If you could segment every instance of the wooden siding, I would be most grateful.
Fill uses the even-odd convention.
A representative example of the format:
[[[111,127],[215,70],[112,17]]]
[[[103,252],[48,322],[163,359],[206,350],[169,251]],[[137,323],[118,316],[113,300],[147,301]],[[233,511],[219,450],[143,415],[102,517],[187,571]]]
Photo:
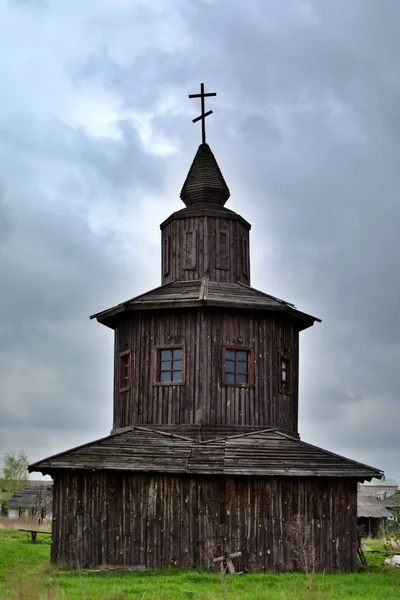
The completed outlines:
[[[298,330],[292,321],[283,316],[243,313],[227,310],[202,309],[194,310],[148,312],[132,314],[132,318],[116,327],[116,367],[119,353],[131,349],[132,362],[131,369],[132,374],[131,389],[119,393],[116,374],[114,390],[114,416],[113,429],[136,425],[171,425],[188,424],[277,427],[288,431],[297,432],[298,374]],[[222,386],[222,345],[237,345],[237,338],[241,338],[243,347],[254,348],[254,387]],[[154,386],[155,363],[154,358],[154,347],[166,345],[185,345],[186,376],[184,385]],[[290,386],[291,394],[283,394],[280,390],[279,354],[284,354],[291,359]]]
[[[173,219],[166,224],[162,230],[162,249],[170,244],[166,240],[170,239],[171,249],[167,256],[165,249],[162,258],[162,284],[174,281],[182,281],[195,280],[207,277],[214,281],[235,283],[239,281],[250,286],[249,228],[236,218],[230,218],[228,212],[225,217],[209,216],[195,216]],[[190,247],[190,257],[188,257],[188,243]],[[170,260],[170,264],[166,265],[165,261]]]
[[[226,551],[242,551],[242,556],[236,566],[257,570],[284,570],[297,567],[292,545],[287,534],[287,528],[293,516],[300,515],[311,527],[316,553],[319,560],[318,570],[345,570],[352,571],[356,569],[356,531],[357,513],[356,484],[355,480],[298,479],[192,476],[141,475],[87,471],[78,473],[71,471],[56,473],[54,479],[53,528],[51,561],[82,567],[104,564],[113,565],[144,565],[149,568],[171,565],[193,568],[210,568],[212,558]]]

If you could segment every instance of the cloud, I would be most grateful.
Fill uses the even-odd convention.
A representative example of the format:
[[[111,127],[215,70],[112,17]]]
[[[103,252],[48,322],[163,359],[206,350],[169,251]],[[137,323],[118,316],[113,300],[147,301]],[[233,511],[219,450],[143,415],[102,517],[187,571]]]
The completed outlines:
[[[36,15],[41,14],[48,6],[48,0],[8,0],[10,7],[17,9],[25,10],[32,13]]]

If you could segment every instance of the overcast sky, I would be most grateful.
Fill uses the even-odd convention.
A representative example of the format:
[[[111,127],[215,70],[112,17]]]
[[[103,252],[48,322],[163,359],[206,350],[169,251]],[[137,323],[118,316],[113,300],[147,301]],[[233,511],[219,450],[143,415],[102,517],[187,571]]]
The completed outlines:
[[[228,205],[251,222],[252,285],[283,298],[324,321],[301,334],[300,432],[302,439],[381,469],[400,482],[400,276],[400,74],[399,0],[191,0],[0,0],[1,47],[0,58],[0,453],[24,449],[32,462],[54,453],[108,434],[112,425],[113,332],[87,317],[160,284],[160,222],[182,205],[178,194],[200,140],[200,126],[190,122],[199,112],[198,102],[187,98],[204,81],[208,90],[219,94],[208,103],[215,113],[207,119],[208,139],[232,192]]]

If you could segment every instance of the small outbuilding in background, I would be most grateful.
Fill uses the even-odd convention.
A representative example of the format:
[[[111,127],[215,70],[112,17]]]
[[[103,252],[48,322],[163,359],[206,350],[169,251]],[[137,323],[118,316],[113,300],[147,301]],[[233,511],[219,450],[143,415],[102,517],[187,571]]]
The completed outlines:
[[[8,514],[9,518],[30,518],[40,520],[51,519],[52,515],[53,487],[53,481],[32,480],[25,487],[15,492],[8,502]]]
[[[376,497],[363,490],[359,490],[357,496],[357,524],[361,531],[362,537],[376,537],[381,529],[384,525],[385,520],[391,517],[389,512]]]

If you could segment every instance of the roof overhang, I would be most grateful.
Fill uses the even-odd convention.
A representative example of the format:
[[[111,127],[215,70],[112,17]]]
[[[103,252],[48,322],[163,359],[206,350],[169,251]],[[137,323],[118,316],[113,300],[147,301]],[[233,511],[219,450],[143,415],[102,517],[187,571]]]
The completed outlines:
[[[173,221],[181,219],[185,219],[193,217],[216,217],[233,220],[240,222],[246,229],[250,230],[252,225],[240,215],[238,213],[211,203],[204,202],[203,204],[187,207],[173,213],[159,225],[162,231],[167,225]]]
[[[380,477],[383,473],[376,468],[357,462],[304,442],[293,436],[276,429],[268,429],[235,435],[227,435],[203,441],[158,430],[134,426],[96,441],[88,443],[29,465],[29,471],[39,471],[46,475],[65,470],[119,471],[145,473],[162,473],[194,475],[281,477],[306,478],[346,478],[360,481],[374,477]]]
[[[278,313],[285,314],[297,321],[300,331],[311,326],[316,322],[321,322],[321,319],[300,311],[290,306],[260,306],[254,303],[235,303],[229,300],[193,300],[188,299],[186,300],[174,300],[155,302],[134,302],[128,301],[101,312],[91,315],[89,319],[95,319],[100,323],[105,325],[113,329],[130,314],[145,311],[179,310],[186,309],[194,309],[203,307],[208,308],[224,308],[239,311],[252,311],[268,313]]]

